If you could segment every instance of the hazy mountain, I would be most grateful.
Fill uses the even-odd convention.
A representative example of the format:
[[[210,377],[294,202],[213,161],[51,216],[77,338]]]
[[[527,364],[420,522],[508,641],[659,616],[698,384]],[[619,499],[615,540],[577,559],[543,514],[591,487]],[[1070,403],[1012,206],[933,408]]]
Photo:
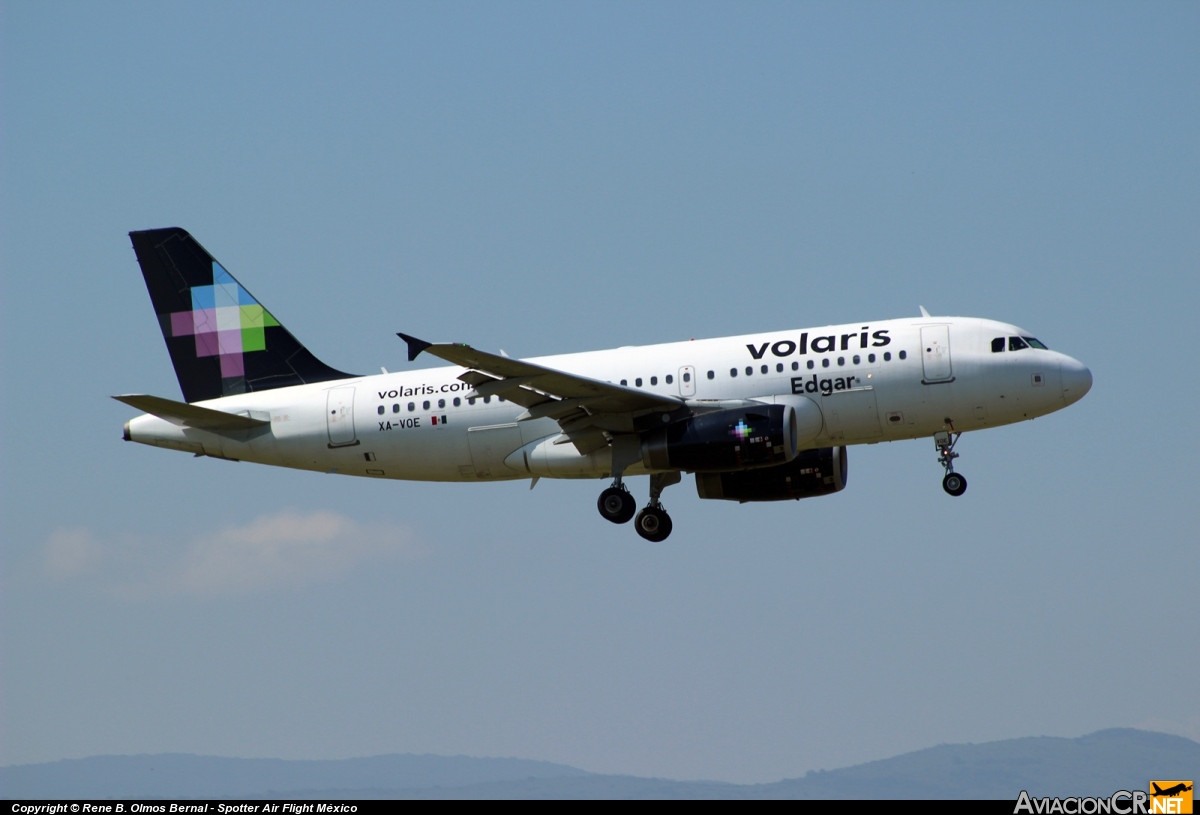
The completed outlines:
[[[462,786],[488,782],[548,778],[572,778],[588,774],[570,766],[527,760],[400,754],[341,760],[238,759],[183,754],[103,756],[0,768],[0,795],[7,798],[230,797],[264,796],[298,790],[327,790],[398,789],[414,787]]]
[[[1146,789],[1151,779],[1200,778],[1200,744],[1181,737],[1129,729],[1111,729],[1078,738],[1032,737],[979,744],[944,745],[879,761],[768,784],[742,785],[592,774],[564,765],[512,759],[395,755],[337,761],[289,761],[262,759],[230,759],[173,754],[152,756],[111,756],[0,768],[0,795],[10,798],[135,797],[273,797],[340,799],[352,798],[599,798],[622,799],[910,798],[1015,799],[1023,788],[1033,796],[1108,795],[1119,789]]]
[[[1077,738],[1032,737],[977,744],[944,745],[883,760],[828,772],[810,773],[804,777],[761,786],[762,797],[807,798],[969,798],[1015,799],[1022,789],[1034,796],[1109,795],[1118,790],[1148,789],[1149,780],[1200,777],[1200,744],[1182,737],[1131,729],[1108,729]]]

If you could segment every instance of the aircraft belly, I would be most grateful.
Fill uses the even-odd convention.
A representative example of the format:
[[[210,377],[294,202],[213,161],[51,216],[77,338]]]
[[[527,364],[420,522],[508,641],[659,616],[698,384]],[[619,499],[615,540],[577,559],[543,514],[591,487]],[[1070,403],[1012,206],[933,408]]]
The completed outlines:
[[[377,471],[373,475],[404,480],[450,481],[473,480],[464,477],[461,469],[471,461],[466,445],[465,427],[439,423],[435,425],[427,421],[419,426],[379,431],[377,427],[363,442],[362,457],[372,456],[374,461],[368,465],[364,461],[364,468]]]
[[[919,384],[913,387],[914,394],[913,405],[914,430],[917,435],[930,435],[944,429],[945,419],[954,412],[953,390],[955,386],[951,381],[938,384]]]
[[[825,419],[826,434],[832,440],[854,443],[878,440],[882,433],[879,421],[876,394],[873,387],[846,390],[827,395],[822,398],[821,410]]]

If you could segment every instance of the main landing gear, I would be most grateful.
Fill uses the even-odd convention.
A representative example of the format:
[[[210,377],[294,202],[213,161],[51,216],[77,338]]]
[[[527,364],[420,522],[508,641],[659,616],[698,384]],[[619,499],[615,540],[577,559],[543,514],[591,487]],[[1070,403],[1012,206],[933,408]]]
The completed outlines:
[[[626,523],[633,518],[636,511],[636,501],[624,486],[620,477],[614,479],[613,485],[601,493],[598,500],[598,508],[600,513],[605,519],[617,524]]]
[[[632,519],[637,533],[646,540],[657,542],[665,540],[671,533],[673,526],[671,519],[659,501],[662,491],[668,486],[679,483],[682,474],[677,471],[652,474],[650,482],[650,501],[634,518],[636,507],[635,501],[624,485],[620,476],[615,477],[612,485],[601,493],[598,500],[598,508],[602,517],[614,523],[625,523]]]
[[[945,431],[941,431],[935,434],[934,438],[938,451],[938,460],[945,470],[946,474],[943,479],[943,489],[952,496],[958,497],[965,493],[967,486],[967,481],[964,476],[954,471],[953,460],[959,457],[958,453],[954,452],[954,448],[962,432],[952,434]]]

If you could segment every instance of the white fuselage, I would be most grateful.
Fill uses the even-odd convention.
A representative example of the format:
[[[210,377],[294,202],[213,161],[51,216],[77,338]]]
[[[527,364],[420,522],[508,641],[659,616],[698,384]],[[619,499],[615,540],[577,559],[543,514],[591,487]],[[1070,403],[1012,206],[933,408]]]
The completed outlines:
[[[800,441],[801,449],[868,443],[931,436],[940,431],[971,431],[1033,418],[1061,409],[1082,397],[1091,382],[1085,366],[1064,354],[1038,348],[993,352],[994,338],[1029,336],[1015,326],[978,318],[922,318],[813,328],[562,355],[527,360],[538,365],[706,405],[713,400],[812,401],[820,410]],[[269,427],[243,433],[215,433],[171,423],[151,415],[138,416],[125,426],[128,440],[206,455],[299,469],[381,478],[438,481],[504,480],[535,477],[607,478],[612,470],[611,447],[581,454],[561,436],[556,421],[546,418],[517,421],[526,408],[497,397],[467,399],[472,387],[458,379],[464,368],[442,367],[369,376],[230,396],[199,403],[207,408],[269,421]],[[625,470],[626,476],[648,472],[639,463]]]

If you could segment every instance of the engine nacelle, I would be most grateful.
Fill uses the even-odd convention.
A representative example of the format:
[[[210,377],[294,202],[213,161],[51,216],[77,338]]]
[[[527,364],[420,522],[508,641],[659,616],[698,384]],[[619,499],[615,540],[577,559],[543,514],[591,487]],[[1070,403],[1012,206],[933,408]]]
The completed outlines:
[[[734,408],[701,414],[642,435],[642,462],[649,470],[726,471],[775,466],[793,460],[797,453],[797,422],[794,408],[790,405],[764,405]]]
[[[747,471],[696,474],[696,485],[699,498],[733,500],[741,502],[760,501],[792,500],[835,493],[845,488],[847,481],[847,455],[845,447],[831,447],[803,451],[788,463],[772,467]]]

